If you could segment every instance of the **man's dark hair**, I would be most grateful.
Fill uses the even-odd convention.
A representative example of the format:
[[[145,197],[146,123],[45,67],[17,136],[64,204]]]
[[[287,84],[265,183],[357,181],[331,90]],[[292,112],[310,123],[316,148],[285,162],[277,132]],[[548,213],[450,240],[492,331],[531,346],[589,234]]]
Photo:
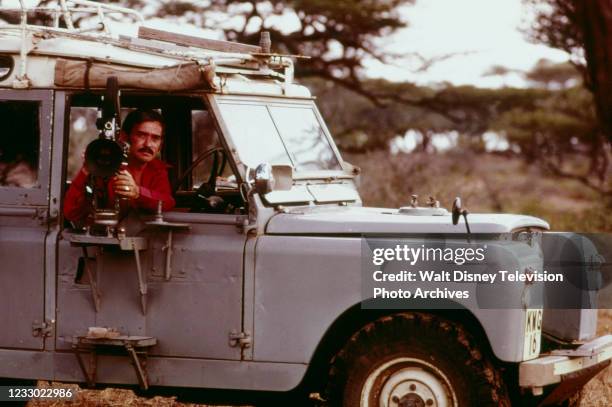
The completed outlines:
[[[148,121],[155,121],[160,123],[162,127],[162,133],[165,133],[165,125],[164,120],[161,114],[154,110],[137,109],[130,112],[126,117],[123,123],[122,130],[129,136],[134,126],[140,123]]]

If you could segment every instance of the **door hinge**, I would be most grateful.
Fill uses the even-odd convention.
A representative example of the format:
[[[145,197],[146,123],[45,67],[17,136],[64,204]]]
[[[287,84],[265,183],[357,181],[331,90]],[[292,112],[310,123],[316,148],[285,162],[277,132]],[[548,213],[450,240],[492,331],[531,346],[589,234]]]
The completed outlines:
[[[251,334],[248,332],[239,332],[232,330],[229,334],[229,346],[232,347],[250,348],[252,341]]]
[[[236,221],[237,231],[241,234],[248,234],[251,230],[256,229],[256,223],[250,221],[249,216],[238,216],[236,217]]]
[[[35,217],[41,225],[47,225],[53,223],[57,220],[58,216],[58,212],[56,209],[50,210],[46,208],[37,208]]]
[[[51,336],[53,331],[53,327],[56,321],[47,319],[43,322],[36,320],[33,321],[32,326],[32,335],[35,337],[41,337],[45,338]]]

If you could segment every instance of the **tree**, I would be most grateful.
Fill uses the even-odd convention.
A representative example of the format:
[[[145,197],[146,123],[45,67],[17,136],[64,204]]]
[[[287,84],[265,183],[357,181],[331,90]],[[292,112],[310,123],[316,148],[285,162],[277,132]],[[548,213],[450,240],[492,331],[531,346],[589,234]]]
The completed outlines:
[[[550,89],[557,89],[570,87],[581,83],[580,73],[573,64],[567,62],[558,64],[546,59],[540,59],[532,70],[523,75],[535,86],[543,86]]]
[[[560,164],[550,166],[554,173],[562,176],[577,179],[588,185],[593,186],[590,176],[596,173],[599,179],[599,188],[605,193],[610,194],[610,189],[605,187],[610,165],[610,143],[612,139],[612,30],[612,3],[608,0],[523,0],[535,10],[536,17],[535,24],[528,33],[532,41],[544,43],[567,52],[571,55],[572,61],[583,74],[584,86],[592,93],[598,125],[593,131],[589,132],[590,158],[591,164],[586,172],[578,173],[565,171]]]
[[[583,70],[586,87],[593,93],[600,125],[608,141],[612,140],[612,30],[612,2],[608,0],[523,0],[536,12],[536,21],[530,32],[530,38],[535,41],[544,43],[567,52],[572,56],[574,63]]]
[[[391,100],[385,105],[375,105],[366,98],[329,82],[321,81],[310,82],[309,85],[319,97],[318,103],[342,149],[355,152],[380,149],[387,150],[393,139],[411,130],[421,135],[418,150],[427,151],[432,134],[456,132],[459,136],[458,146],[480,152],[484,146],[484,135],[492,131],[508,141],[510,148],[502,154],[518,156],[529,163],[540,166],[554,175],[575,180],[586,185],[603,196],[612,196],[610,181],[610,145],[603,142],[597,120],[592,94],[580,84],[578,71],[566,64],[553,64],[547,61],[541,61],[530,71],[523,74],[535,86],[524,89],[513,88],[485,89],[469,86],[446,86],[439,88],[420,87],[406,83],[394,83],[381,80],[367,80],[363,82],[364,89],[393,95],[398,99],[412,101],[411,105]]]
[[[514,151],[520,151],[521,156],[529,162],[536,163],[554,175],[579,181],[604,196],[612,196],[612,188],[608,180],[610,164],[609,160],[610,152],[607,145],[601,145],[592,95],[582,87],[576,86],[571,88],[547,92],[527,106],[517,105],[499,115],[490,125],[492,130],[504,135]]]
[[[347,151],[361,152],[375,150],[388,150],[390,141],[395,137],[405,134],[407,130],[414,129],[421,133],[424,139],[421,148],[426,151],[430,133],[445,131],[449,124],[447,119],[430,111],[414,106],[396,102],[391,102],[383,104],[374,104],[369,98],[344,87],[334,82],[318,79],[310,79],[305,84],[317,95],[319,108],[326,119],[334,136],[342,150]],[[404,99],[411,100],[417,103],[433,93],[431,89],[423,87],[419,87],[409,83],[393,83],[383,80],[363,80],[362,85],[366,93],[375,92],[382,94],[393,94]]]

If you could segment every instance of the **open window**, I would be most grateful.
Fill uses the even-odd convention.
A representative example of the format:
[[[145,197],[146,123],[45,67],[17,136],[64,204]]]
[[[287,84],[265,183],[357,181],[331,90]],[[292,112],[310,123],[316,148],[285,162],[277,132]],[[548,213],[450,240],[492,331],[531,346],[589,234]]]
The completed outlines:
[[[165,121],[165,133],[160,157],[168,166],[169,178],[176,201],[175,211],[184,212],[223,213],[244,213],[245,205],[236,182],[235,169],[218,134],[213,118],[202,97],[197,95],[174,96],[124,93],[121,98],[122,113],[122,121],[131,110],[138,108],[155,109],[161,113]],[[83,155],[87,145],[99,135],[95,124],[99,107],[102,102],[101,95],[89,93],[72,95],[70,106],[69,147],[67,169],[67,180],[74,179],[83,162]]]
[[[222,144],[211,113],[205,109],[193,109],[191,113],[191,160],[189,166],[179,174],[175,184],[177,205],[177,211],[186,208],[193,212],[232,213],[239,213],[244,212],[244,203],[240,194],[234,171],[225,148]]]
[[[6,125],[0,136],[0,186],[6,187],[31,188],[37,185],[38,175],[39,149],[40,140],[39,121],[39,103],[35,101],[0,100],[0,120]]]
[[[5,125],[0,135],[0,204],[35,206],[45,206],[48,201],[48,182],[50,151],[50,134],[52,121],[51,112],[52,95],[50,91],[32,90],[19,91],[9,90],[1,90],[0,95],[0,118]]]

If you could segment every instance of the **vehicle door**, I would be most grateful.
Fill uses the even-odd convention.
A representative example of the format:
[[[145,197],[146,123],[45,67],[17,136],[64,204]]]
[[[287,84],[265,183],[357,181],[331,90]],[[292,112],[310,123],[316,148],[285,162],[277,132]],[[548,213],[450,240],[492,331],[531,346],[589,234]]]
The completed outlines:
[[[311,99],[252,95],[210,94],[209,100],[235,162],[243,166],[242,174],[249,172],[263,163],[274,165],[291,165],[294,179],[331,179],[335,177],[344,176],[338,152],[324,123]],[[253,333],[249,350],[245,359],[286,362],[303,350],[303,335],[294,341],[296,330],[286,329],[295,314],[287,310],[297,307],[295,303],[286,298],[292,287],[304,288],[296,281],[309,278],[304,275],[293,278],[300,266],[293,267],[287,256],[278,256],[279,251],[291,252],[290,246],[266,245],[266,237],[260,234],[265,229],[267,220],[276,212],[263,210],[257,213],[256,208],[250,208],[258,217],[256,224],[259,233],[251,234],[245,250],[244,330]],[[337,202],[339,197],[343,200],[356,200],[360,197],[355,191],[337,184],[318,186],[305,181],[287,191],[274,191],[264,196],[261,201],[271,206],[288,207],[292,203],[300,205],[313,201],[322,202]]]
[[[45,290],[45,240],[48,230],[49,186],[53,92],[45,90],[0,90],[0,120],[3,126],[0,136],[0,310],[0,348],[33,349],[44,349],[43,333]]]
[[[171,242],[166,228],[149,228],[153,254],[151,272],[152,288],[156,297],[148,323],[149,332],[156,337],[163,337],[158,352],[163,355],[172,356],[240,360],[243,350],[229,337],[240,334],[243,329],[242,311],[243,279],[243,255],[247,238],[243,226],[246,216],[246,209],[236,182],[236,176],[217,131],[212,116],[202,97],[173,100],[163,108],[163,113],[167,123],[165,145],[165,161],[172,166],[171,176],[175,189],[176,206],[172,211],[164,213],[164,221],[187,227],[173,229]],[[169,248],[172,258],[168,259]]]
[[[168,165],[170,180],[176,189],[177,207],[163,214],[164,222],[174,223],[174,227],[158,227],[147,224],[155,219],[154,213],[138,213],[136,236],[146,238],[146,248],[140,252],[140,262],[147,286],[146,310],[142,309],[134,254],[110,247],[102,248],[88,247],[87,259],[82,249],[70,243],[71,235],[78,233],[66,223],[59,246],[58,274],[58,349],[69,349],[72,336],[85,334],[90,326],[113,327],[123,334],[153,336],[158,342],[151,354],[155,356],[204,359],[241,360],[241,348],[230,344],[230,334],[242,331],[242,263],[246,237],[241,228],[243,217],[240,213],[240,194],[236,186],[228,194],[233,206],[221,210],[211,209],[197,196],[200,185],[210,180],[211,167],[216,155],[220,164],[221,154],[205,156],[193,169],[188,169],[218,138],[201,96],[141,96],[124,92],[121,101],[124,117],[130,109],[144,106],[158,110],[166,120],[162,157]],[[89,142],[97,137],[95,122],[100,98],[76,93],[72,98],[67,112],[70,116],[68,134],[70,145],[67,157],[67,182],[74,177],[82,164],[82,153]],[[90,267],[95,280],[100,299],[98,311],[94,306],[91,285],[84,270],[85,264]],[[224,167],[231,173],[230,164]]]

